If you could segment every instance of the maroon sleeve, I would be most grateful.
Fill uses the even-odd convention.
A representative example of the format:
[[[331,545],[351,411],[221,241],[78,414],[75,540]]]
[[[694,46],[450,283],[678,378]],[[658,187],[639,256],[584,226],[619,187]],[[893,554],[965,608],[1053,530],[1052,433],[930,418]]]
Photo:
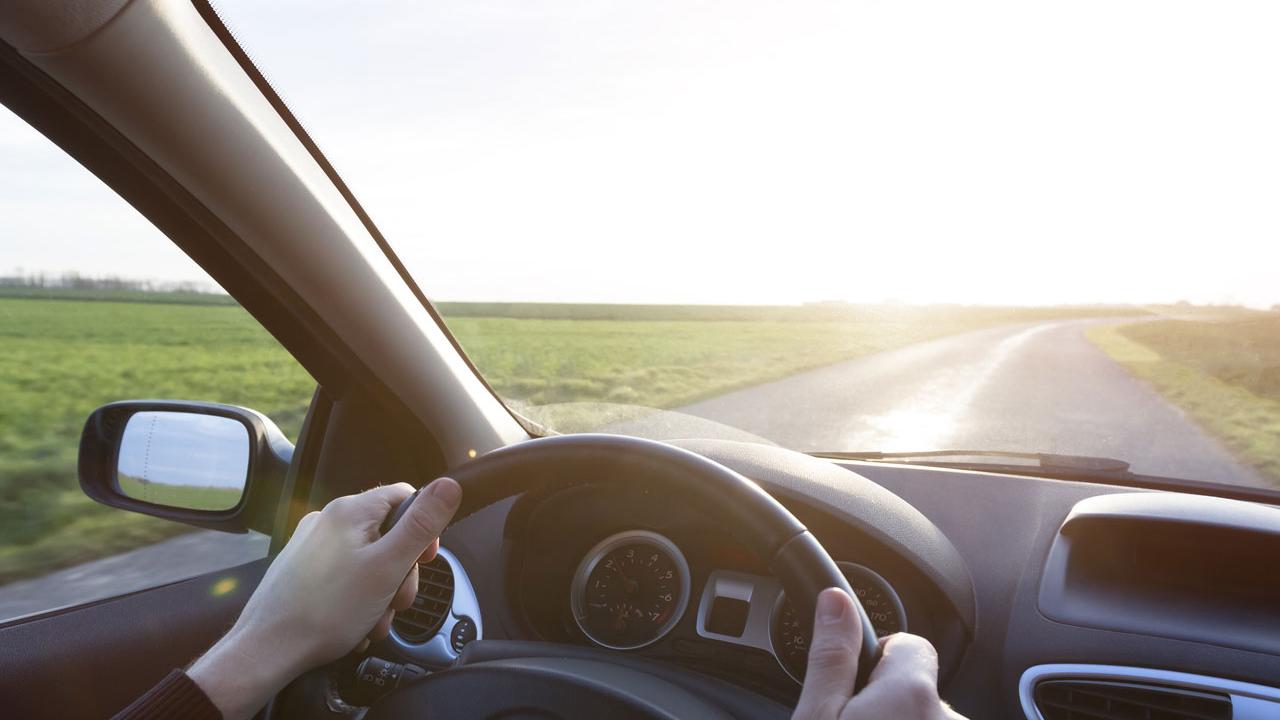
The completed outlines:
[[[222,720],[222,715],[202,689],[181,670],[175,669],[158,684],[115,716],[113,720],[168,720],[179,718],[194,720]]]

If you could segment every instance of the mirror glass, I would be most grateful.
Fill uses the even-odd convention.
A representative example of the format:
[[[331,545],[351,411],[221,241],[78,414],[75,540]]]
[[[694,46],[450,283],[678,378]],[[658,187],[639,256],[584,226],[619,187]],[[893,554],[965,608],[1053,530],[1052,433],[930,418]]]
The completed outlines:
[[[163,411],[144,411],[132,415],[127,422],[119,450],[116,473],[118,489],[127,497],[164,506],[198,510],[226,510],[236,507],[246,486],[250,453],[249,430],[237,420],[213,415]]]

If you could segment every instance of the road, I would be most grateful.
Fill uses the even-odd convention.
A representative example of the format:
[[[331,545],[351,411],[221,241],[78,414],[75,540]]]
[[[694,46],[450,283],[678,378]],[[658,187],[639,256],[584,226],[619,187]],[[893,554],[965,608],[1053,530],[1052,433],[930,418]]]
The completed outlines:
[[[719,422],[792,448],[807,451],[914,451],[938,449],[993,449],[1104,456],[1128,461],[1135,472],[1233,484],[1264,485],[1264,481],[1180,411],[1098,349],[1083,334],[1089,325],[1109,321],[1088,320],[999,327],[965,333],[824,367],[680,408],[680,412]]]

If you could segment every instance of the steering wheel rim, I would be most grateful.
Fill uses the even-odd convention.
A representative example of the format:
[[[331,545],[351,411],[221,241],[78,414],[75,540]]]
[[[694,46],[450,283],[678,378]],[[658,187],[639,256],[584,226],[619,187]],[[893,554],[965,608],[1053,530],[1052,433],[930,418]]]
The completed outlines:
[[[878,659],[880,647],[872,624],[835,562],[808,529],[785,507],[748,478],[702,455],[660,442],[624,436],[597,434],[575,434],[539,438],[503,447],[461,465],[448,474],[463,487],[463,500],[451,524],[506,498],[533,490],[560,489],[589,484],[641,482],[653,488],[669,487],[682,493],[681,497],[725,527],[767,564],[781,583],[802,622],[810,632],[818,592],[836,586],[852,596],[863,630],[855,689],[861,689]],[[383,525],[383,533],[391,528],[413,501],[412,495],[391,513]]]

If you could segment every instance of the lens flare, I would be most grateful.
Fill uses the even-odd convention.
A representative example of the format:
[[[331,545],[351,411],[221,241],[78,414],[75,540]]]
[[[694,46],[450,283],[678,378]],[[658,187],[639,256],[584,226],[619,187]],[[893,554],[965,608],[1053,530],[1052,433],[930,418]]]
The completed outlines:
[[[212,586],[210,592],[213,597],[220,597],[226,595],[234,591],[238,585],[238,580],[233,577],[225,577],[215,582]]]

